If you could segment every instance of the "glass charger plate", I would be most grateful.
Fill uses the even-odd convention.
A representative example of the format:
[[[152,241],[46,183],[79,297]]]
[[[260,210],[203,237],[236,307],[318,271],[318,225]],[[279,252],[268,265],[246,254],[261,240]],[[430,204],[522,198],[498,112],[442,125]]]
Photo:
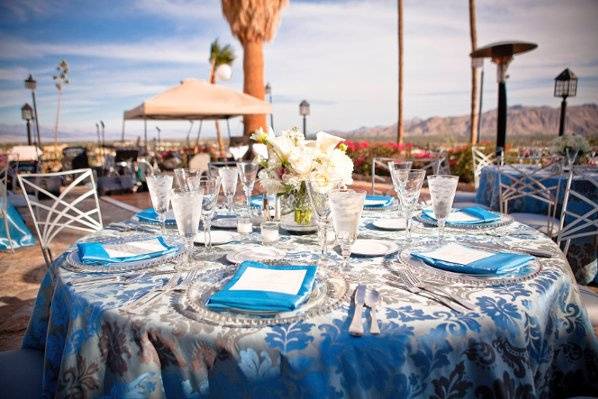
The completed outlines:
[[[126,272],[151,268],[171,261],[175,261],[185,253],[185,243],[179,238],[175,236],[165,236],[166,243],[177,246],[175,251],[155,258],[126,262],[117,263],[102,265],[90,265],[82,263],[79,258],[79,254],[76,248],[68,253],[62,267],[68,270],[76,272],[97,273],[103,273]],[[125,244],[129,242],[145,240],[155,238],[156,234],[150,234],[144,233],[142,234],[134,234],[120,237],[108,236],[97,236],[84,241],[91,241],[100,242],[106,244]]]
[[[174,217],[174,211],[170,210],[166,212],[165,226],[174,227],[176,227],[176,221]],[[142,224],[144,224],[160,226],[162,224],[157,220],[155,220],[155,221],[137,217],[138,216],[134,216],[133,215],[132,220],[136,221]]]
[[[471,230],[494,229],[500,227],[506,226],[513,222],[513,218],[510,216],[501,214],[501,219],[493,222],[475,224],[467,223],[446,223],[446,229],[458,229]],[[418,222],[426,226],[430,226],[437,227],[437,221],[423,218],[419,212],[414,218]]]
[[[250,311],[233,309],[224,311],[213,311],[206,306],[207,299],[216,291],[222,288],[234,274],[236,269],[222,266],[198,275],[196,280],[181,298],[181,309],[185,315],[195,320],[225,327],[248,328],[256,328],[273,325],[290,323],[325,314],[350,301],[348,282],[340,275],[336,273],[319,269],[311,295],[305,303],[295,310],[286,312]],[[297,264],[296,261],[289,260],[283,263]]]
[[[420,260],[413,258],[410,253],[413,251],[420,251],[429,250],[438,244],[435,239],[434,241],[425,241],[411,247],[402,250],[397,256],[385,261],[384,264],[391,272],[396,274],[402,268],[406,267],[418,277],[423,280],[441,284],[456,284],[479,287],[514,284],[531,279],[537,276],[542,269],[541,264],[536,258],[515,271],[499,275],[477,275],[453,272],[433,267]],[[462,244],[475,248],[485,250],[489,250],[517,252],[496,246],[495,248],[489,248],[489,246],[480,246],[473,243],[465,242],[461,241]]]

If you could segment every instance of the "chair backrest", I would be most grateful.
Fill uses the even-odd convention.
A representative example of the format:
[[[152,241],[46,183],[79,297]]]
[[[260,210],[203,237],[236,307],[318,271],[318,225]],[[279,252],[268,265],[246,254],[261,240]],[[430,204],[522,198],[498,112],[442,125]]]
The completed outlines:
[[[93,174],[91,168],[51,173],[33,174],[19,174],[18,179],[23,193],[29,193],[34,195],[24,195],[27,202],[45,260],[48,265],[52,262],[52,256],[49,247],[54,238],[65,229],[69,229],[84,232],[94,232],[103,229],[101,212]],[[57,195],[49,191],[43,184],[56,178],[68,177],[73,178],[69,185]],[[82,209],[85,199],[93,198],[94,203],[92,209]],[[75,198],[71,201],[67,201],[67,196],[73,192]],[[45,195],[46,200],[39,199]]]
[[[560,221],[560,227],[557,239],[557,244],[562,248],[565,255],[567,254],[571,240],[578,238],[598,235],[598,168],[591,169],[574,167],[569,174],[565,191]],[[574,181],[578,187],[573,186]]]
[[[552,221],[555,216],[563,177],[562,165],[558,164],[551,164],[544,167],[506,164],[499,168],[499,187],[500,209],[501,213],[509,213],[508,205],[512,201],[528,198],[538,201],[546,206],[547,226],[548,235],[552,235],[554,226]]]
[[[440,175],[449,175],[451,174],[449,162],[449,156],[447,152],[443,152],[441,153],[440,153],[436,160],[435,171],[434,175],[435,174]]]
[[[383,177],[377,174],[377,169],[378,171],[382,170],[387,172],[390,174],[388,166],[388,162],[393,161],[397,161],[401,160],[397,157],[396,158],[390,157],[372,157],[371,174],[371,193],[376,195],[375,186],[376,182],[384,182],[385,180]]]
[[[478,146],[472,146],[472,157],[475,189],[477,190],[479,186],[479,181],[482,169],[487,166],[494,165],[498,165],[502,166],[504,163],[504,153],[501,148],[498,155],[496,153],[488,154],[483,153],[484,147]]]

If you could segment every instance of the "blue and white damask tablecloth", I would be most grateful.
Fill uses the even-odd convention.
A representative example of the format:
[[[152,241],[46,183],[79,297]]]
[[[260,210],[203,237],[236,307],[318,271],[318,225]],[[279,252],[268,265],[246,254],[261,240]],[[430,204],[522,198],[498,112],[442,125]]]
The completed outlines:
[[[512,398],[557,397],[598,394],[598,344],[567,263],[552,241],[534,232],[526,239],[514,237],[525,227],[515,223],[497,230],[503,237],[500,241],[553,251],[554,257],[540,260],[542,268],[533,278],[517,283],[485,287],[443,286],[475,304],[474,310],[460,313],[391,285],[394,276],[385,265],[394,258],[351,258],[351,272],[343,273],[353,290],[358,282],[381,291],[383,302],[379,310],[381,334],[355,337],[347,333],[353,306],[348,299],[328,313],[286,324],[255,328],[230,328],[199,322],[176,309],[179,294],[163,295],[139,316],[123,312],[122,306],[149,289],[163,285],[166,276],[152,275],[131,284],[109,283],[83,286],[70,284],[90,276],[61,268],[65,255],[56,260],[43,280],[23,347],[45,350],[44,391],[47,397],[100,397],[129,398],[162,397],[277,397],[349,397]],[[288,250],[288,258],[298,262],[316,262],[318,247],[314,236],[284,236],[279,246]],[[394,239],[400,246],[405,244],[404,232],[382,232],[367,228],[375,215],[388,217],[389,212],[368,212],[360,231],[361,237]],[[435,231],[419,227],[414,234],[414,243],[430,237]],[[466,237],[483,242],[497,240],[492,235],[476,232]],[[222,267],[222,263],[197,263],[203,269]],[[244,244],[236,242],[221,247],[226,253]]]
[[[25,246],[30,246],[35,244],[35,240],[30,230],[17,210],[9,199],[6,205],[6,219],[4,216],[4,212],[0,212],[0,250],[7,250],[16,249]],[[2,200],[0,198],[0,207],[3,207]]]

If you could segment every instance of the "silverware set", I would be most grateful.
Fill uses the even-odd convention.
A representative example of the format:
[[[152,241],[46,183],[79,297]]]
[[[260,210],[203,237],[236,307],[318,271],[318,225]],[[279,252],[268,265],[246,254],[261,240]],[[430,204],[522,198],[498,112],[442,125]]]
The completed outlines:
[[[112,223],[106,226],[105,230],[113,230],[119,232],[137,231],[150,233],[154,234],[155,233],[159,233],[160,229],[149,225],[145,225],[138,222],[131,220],[126,220],[128,221],[118,222]]]
[[[354,295],[354,308],[355,308],[352,320],[349,329],[349,334],[356,336],[363,336],[364,334],[363,319],[362,321],[363,308],[367,306],[370,310],[371,323],[370,328],[370,332],[372,335],[376,335],[380,334],[380,331],[377,318],[377,307],[381,299],[381,297],[378,291],[374,289],[367,289],[367,286],[363,284],[359,284],[356,289]]]
[[[69,286],[81,288],[81,287],[96,286],[106,284],[127,284],[137,282],[147,277],[163,275],[174,274],[175,270],[169,269],[171,270],[166,270],[125,274],[113,275],[115,274],[104,274],[97,276],[81,278],[68,283]]]

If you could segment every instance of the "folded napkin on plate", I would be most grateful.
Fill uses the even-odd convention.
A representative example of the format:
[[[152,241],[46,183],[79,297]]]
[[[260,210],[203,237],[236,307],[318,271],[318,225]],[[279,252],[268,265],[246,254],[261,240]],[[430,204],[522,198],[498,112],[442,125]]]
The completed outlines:
[[[366,208],[384,208],[391,205],[393,201],[393,197],[384,195],[366,195],[364,206]]]
[[[532,256],[506,252],[494,252],[470,247],[455,243],[448,243],[434,250],[422,252],[411,252],[411,256],[421,260],[427,264],[445,270],[461,273],[487,275],[499,275],[513,271],[533,260]]]
[[[159,218],[157,212],[152,208],[147,208],[137,213],[136,212],[136,216],[139,220],[143,221],[152,222],[159,222]],[[166,223],[175,223],[175,219],[172,219],[172,214],[170,214],[170,218],[166,219]],[[167,217],[168,217],[169,214],[167,213]]]
[[[454,223],[461,224],[478,224],[494,222],[501,219],[500,214],[477,207],[469,207],[455,210],[448,216],[446,221],[448,225]],[[436,218],[432,209],[424,209],[422,212],[422,218],[436,221]]]
[[[77,244],[80,261],[85,264],[92,265],[98,265],[127,262],[154,258],[175,251],[177,247],[166,243],[164,237],[160,236],[153,238],[144,240],[113,244],[94,242],[86,242]]]
[[[207,306],[212,310],[224,310],[231,308],[252,311],[282,312],[296,309],[309,297],[314,283],[317,267],[313,265],[278,265],[274,266],[252,261],[243,261],[232,278],[220,291],[215,293],[208,299]]]

